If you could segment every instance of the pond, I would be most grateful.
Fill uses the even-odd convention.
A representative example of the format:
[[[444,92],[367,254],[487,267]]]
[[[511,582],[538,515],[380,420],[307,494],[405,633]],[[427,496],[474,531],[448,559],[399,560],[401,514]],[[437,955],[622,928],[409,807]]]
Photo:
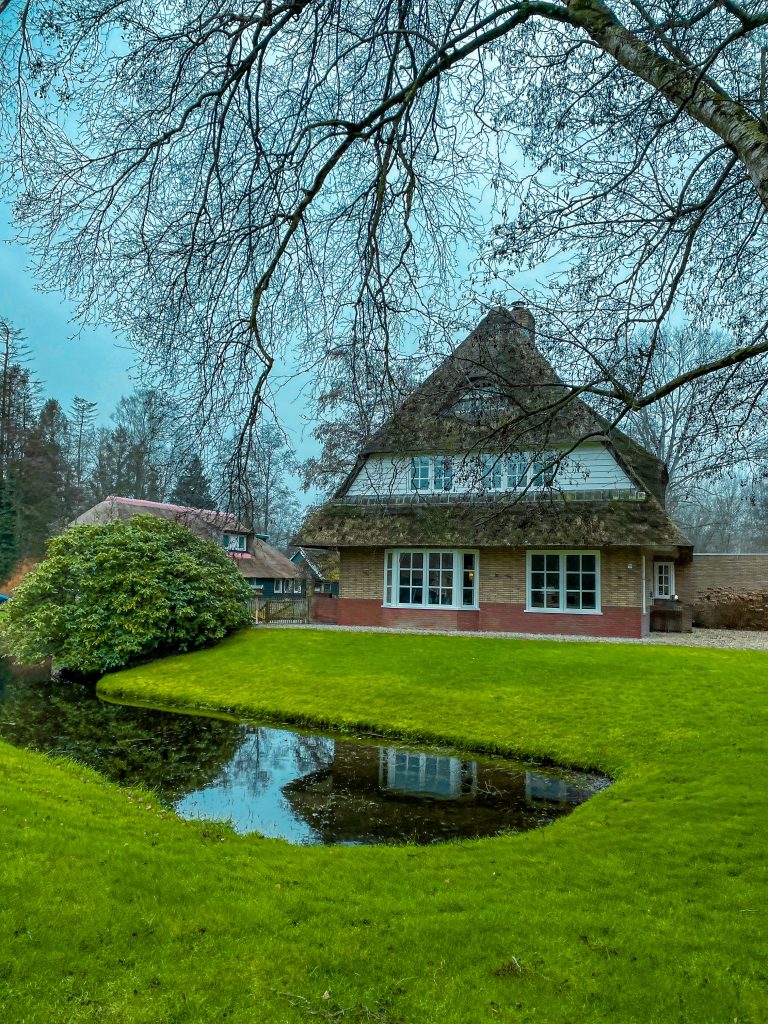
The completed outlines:
[[[119,784],[154,788],[161,800],[184,818],[228,820],[236,831],[283,839],[296,844],[367,844],[401,842],[429,843],[446,839],[481,837],[528,830],[552,823],[610,783],[604,776],[455,751],[361,737],[318,735],[288,728],[237,722],[103,703],[89,686],[68,682],[51,682],[41,670],[15,669],[0,661],[0,738],[18,746],[75,757]]]

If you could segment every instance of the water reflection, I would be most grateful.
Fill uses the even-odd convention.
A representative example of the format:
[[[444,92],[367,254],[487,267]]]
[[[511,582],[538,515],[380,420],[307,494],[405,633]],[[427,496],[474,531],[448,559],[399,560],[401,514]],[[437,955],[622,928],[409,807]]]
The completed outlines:
[[[111,780],[123,785],[152,787],[169,804],[186,794],[208,784],[236,754],[248,729],[242,724],[119,706],[102,702],[95,695],[93,686],[75,682],[51,682],[46,670],[10,666],[0,658],[0,738],[16,746],[73,757],[98,770]]]
[[[485,836],[540,827],[567,813],[609,783],[602,777],[438,750],[414,750],[411,746],[387,745],[157,711],[102,704],[91,688],[80,684],[53,684],[40,673],[19,672],[13,675],[0,662],[0,737],[21,746],[73,755],[119,783],[152,787],[185,818],[228,819],[240,833],[256,832],[300,844],[351,844],[414,841],[422,844],[450,838]]]

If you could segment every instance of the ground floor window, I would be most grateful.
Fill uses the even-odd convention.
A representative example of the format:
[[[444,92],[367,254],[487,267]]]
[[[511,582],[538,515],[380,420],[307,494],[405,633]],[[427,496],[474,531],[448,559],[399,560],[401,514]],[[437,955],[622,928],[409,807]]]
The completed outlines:
[[[675,593],[675,567],[673,562],[654,562],[654,597],[662,599],[671,599]]]
[[[530,611],[586,613],[600,612],[600,561],[599,552],[547,551],[543,552],[529,552],[527,556],[527,597],[526,608]]]
[[[448,550],[392,550],[385,553],[385,577],[384,604],[393,607],[411,607],[476,608],[478,601],[477,553],[470,551]]]

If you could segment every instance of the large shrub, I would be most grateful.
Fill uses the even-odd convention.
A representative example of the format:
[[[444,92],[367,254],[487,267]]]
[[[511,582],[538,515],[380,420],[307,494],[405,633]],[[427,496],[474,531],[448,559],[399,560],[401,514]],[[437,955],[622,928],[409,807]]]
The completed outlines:
[[[5,651],[22,663],[35,663],[51,658],[56,666],[83,673],[102,672],[157,655],[200,647],[251,621],[245,602],[253,593],[224,551],[213,543],[200,539],[184,526],[149,516],[137,516],[128,522],[76,527],[49,542],[47,558],[26,577],[0,612],[0,641]]]

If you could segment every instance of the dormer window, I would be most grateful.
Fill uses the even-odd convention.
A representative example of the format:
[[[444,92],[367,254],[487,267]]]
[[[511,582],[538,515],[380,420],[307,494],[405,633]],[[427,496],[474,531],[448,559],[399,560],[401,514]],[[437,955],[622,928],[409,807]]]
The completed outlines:
[[[549,464],[549,460],[538,458],[533,461],[531,465],[531,486],[538,487],[551,486],[555,476],[555,467]]]
[[[495,491],[504,489],[504,458],[500,455],[484,455],[482,458],[482,484],[486,489]]]
[[[430,490],[431,466],[431,459],[428,457],[414,457],[411,461],[411,489],[417,491],[426,491]]]
[[[495,419],[509,412],[512,408],[510,398],[495,386],[476,386],[467,392],[455,405],[452,411],[454,415],[475,422],[481,422]]]
[[[512,490],[525,487],[528,468],[528,461],[523,454],[517,453],[507,457],[508,488]]]
[[[411,490],[415,491],[432,492],[451,491],[453,487],[453,458],[445,456],[416,456],[411,459]]]
[[[433,486],[434,490],[450,491],[453,485],[453,466],[452,459],[448,457],[435,457],[433,461]]]
[[[246,551],[246,534],[224,533],[222,537],[222,545],[227,551],[242,552]]]

